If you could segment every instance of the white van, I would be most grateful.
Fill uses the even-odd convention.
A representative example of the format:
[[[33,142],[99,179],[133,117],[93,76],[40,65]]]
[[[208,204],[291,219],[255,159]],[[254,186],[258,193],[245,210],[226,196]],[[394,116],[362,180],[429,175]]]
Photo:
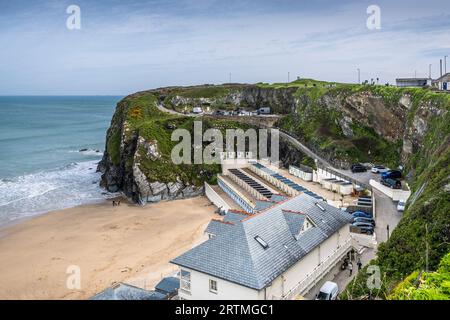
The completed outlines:
[[[338,286],[335,282],[328,281],[324,283],[316,297],[316,300],[336,300],[338,293]]]

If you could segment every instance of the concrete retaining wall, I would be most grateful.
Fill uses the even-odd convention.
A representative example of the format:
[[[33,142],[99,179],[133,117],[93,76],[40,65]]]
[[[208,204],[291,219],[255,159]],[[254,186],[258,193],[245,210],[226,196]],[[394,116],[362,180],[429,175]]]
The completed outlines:
[[[385,194],[385,195],[389,197],[394,201],[406,201],[409,197],[411,195],[411,191],[410,190],[404,191],[406,190],[392,189],[374,180],[372,178],[369,183],[374,188]]]
[[[212,187],[211,187],[206,181],[204,185],[205,187],[205,194],[208,199],[217,207],[220,208],[226,212],[231,208],[226,202],[226,201],[222,199]]]

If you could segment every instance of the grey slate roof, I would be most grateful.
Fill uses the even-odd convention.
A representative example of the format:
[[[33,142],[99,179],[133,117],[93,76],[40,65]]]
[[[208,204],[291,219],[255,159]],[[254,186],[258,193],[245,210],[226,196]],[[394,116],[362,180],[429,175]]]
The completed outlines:
[[[235,210],[228,210],[223,219],[223,221],[234,223],[235,222],[239,222],[243,220],[248,217],[248,214],[246,214],[234,211]]]
[[[305,220],[306,215],[283,210],[284,218],[285,218],[291,232],[291,233],[294,237],[298,236],[300,228],[302,227]]]
[[[205,232],[211,234],[215,236],[223,234],[227,232],[229,228],[234,226],[234,224],[230,222],[226,223],[223,222],[218,220],[211,220],[206,229],[205,228]]]
[[[177,289],[179,289],[180,285],[180,281],[179,278],[175,277],[164,277],[155,287],[156,291],[166,295],[172,294],[176,293]]]
[[[233,227],[197,246],[174,259],[171,262],[177,265],[195,270],[251,288],[259,290],[267,286],[276,278],[322,242],[351,221],[351,216],[345,212],[305,194],[301,194],[298,196],[245,219],[240,222],[235,222]],[[301,226],[301,215],[295,216],[285,210],[305,213],[315,226],[299,234],[296,240],[297,227]],[[258,236],[269,245],[266,249],[254,239]],[[319,203],[325,211],[321,210],[315,203]]]
[[[167,299],[165,295],[159,292],[147,290],[130,285],[122,283],[118,283],[106,289],[90,298],[90,300],[162,300]]]
[[[256,203],[254,210],[257,211],[261,211],[271,207],[275,205],[276,205],[276,203],[269,201],[265,201],[257,200]]]

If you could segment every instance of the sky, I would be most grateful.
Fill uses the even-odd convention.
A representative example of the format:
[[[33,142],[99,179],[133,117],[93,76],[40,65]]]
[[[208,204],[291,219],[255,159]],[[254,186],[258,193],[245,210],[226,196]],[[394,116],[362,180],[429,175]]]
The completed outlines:
[[[128,1],[42,0],[0,0],[0,95],[126,95],[140,90],[173,85],[218,84],[230,81],[244,83],[269,82],[286,82],[297,77],[344,82],[358,82],[358,67],[362,80],[379,78],[381,83],[394,83],[396,77],[427,77],[432,63],[432,77],[439,77],[439,60],[450,53],[450,1],[432,0],[386,0],[319,0],[313,1],[291,0],[166,0]],[[366,11],[371,4],[380,8],[380,29],[369,29],[366,24],[372,13]],[[67,13],[67,8],[72,5],[80,7],[80,29],[68,29],[67,20],[72,21],[72,12]],[[450,72],[450,58],[446,68]]]

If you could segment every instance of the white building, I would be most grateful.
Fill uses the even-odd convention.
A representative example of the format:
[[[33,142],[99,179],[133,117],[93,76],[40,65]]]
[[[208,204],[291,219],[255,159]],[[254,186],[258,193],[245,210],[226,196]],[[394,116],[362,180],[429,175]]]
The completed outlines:
[[[432,78],[398,78],[397,77],[396,82],[397,87],[422,87],[431,86],[432,82]]]
[[[179,298],[184,299],[249,299],[253,300],[272,299],[290,299],[305,293],[340,260],[351,248],[351,239],[349,225],[351,216],[347,213],[305,194],[300,195],[283,202],[257,214],[252,215],[230,212],[224,217],[224,221],[213,220],[206,230],[209,239],[171,261],[180,267],[180,281]]]
[[[433,80],[433,85],[440,90],[446,91],[450,91],[450,73],[446,73],[446,74],[435,80]]]

